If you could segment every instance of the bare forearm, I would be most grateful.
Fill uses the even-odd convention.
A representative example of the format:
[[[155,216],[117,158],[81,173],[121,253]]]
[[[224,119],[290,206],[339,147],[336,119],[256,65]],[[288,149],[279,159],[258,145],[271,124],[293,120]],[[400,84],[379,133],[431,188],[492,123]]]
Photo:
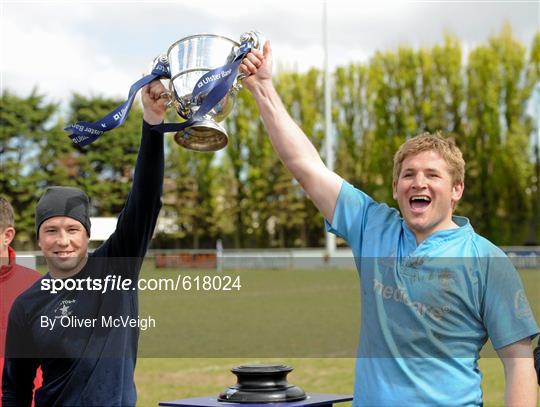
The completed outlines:
[[[533,360],[528,358],[516,358],[505,363],[505,378],[506,382],[505,395],[505,406],[533,407],[537,405],[537,390],[536,375],[533,364]]]
[[[251,89],[254,96],[271,142],[280,159],[307,193],[326,219],[332,221],[334,211],[342,180],[338,175],[328,170],[320,157],[318,152],[308,138],[287,112],[271,81],[261,81]]]
[[[343,180],[324,165],[317,151],[306,135],[294,121],[286,110],[272,83],[271,67],[272,63],[272,53],[269,41],[264,44],[263,51],[253,49],[242,62],[240,69],[247,76],[244,83],[253,95],[272,144],[278,156],[294,177],[302,186],[311,199],[327,220],[332,221],[337,199]]]
[[[260,83],[252,90],[264,124],[272,144],[279,157],[297,180],[301,182],[305,174],[305,164],[324,165],[317,151],[308,138],[287,112],[282,102],[273,85],[269,81],[264,83]]]

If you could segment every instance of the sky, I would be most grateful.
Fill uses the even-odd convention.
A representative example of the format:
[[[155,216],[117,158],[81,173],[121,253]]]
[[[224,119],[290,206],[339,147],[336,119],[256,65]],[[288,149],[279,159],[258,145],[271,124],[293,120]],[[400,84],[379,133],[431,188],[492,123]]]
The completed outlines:
[[[47,95],[48,100],[66,106],[73,91],[88,96],[126,97],[130,86],[147,71],[154,57],[165,52],[172,43],[185,36],[207,33],[223,35],[237,40],[244,31],[257,30],[272,42],[275,66],[304,72],[311,67],[323,68],[323,1],[281,0],[243,0],[137,1],[17,1],[1,0],[0,87],[24,97],[34,88]],[[540,1],[357,1],[329,0],[326,5],[328,12],[329,65],[331,69],[352,62],[366,62],[378,50],[393,50],[400,46],[429,47],[442,41],[446,32],[457,36],[467,50],[497,34],[506,20],[512,25],[516,37],[529,47],[535,32],[540,29]]]

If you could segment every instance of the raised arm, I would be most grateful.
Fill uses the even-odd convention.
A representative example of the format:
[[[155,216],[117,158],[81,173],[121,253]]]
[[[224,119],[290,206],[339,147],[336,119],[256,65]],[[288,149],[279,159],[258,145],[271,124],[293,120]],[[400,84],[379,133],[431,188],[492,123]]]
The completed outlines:
[[[161,197],[163,188],[164,166],[164,143],[163,134],[152,130],[151,126],[162,122],[165,114],[165,100],[159,97],[165,89],[159,80],[155,80],[143,88],[141,93],[144,110],[142,128],[142,137],[134,173],[132,186],[125,205],[119,217],[115,233],[97,251],[99,256],[138,258],[141,262],[154,231],[161,204]]]
[[[342,183],[342,178],[328,169],[321,159],[318,152],[305,134],[293,120],[285,108],[272,83],[272,54],[270,43],[266,41],[263,51],[253,50],[243,61],[240,68],[241,72],[251,75],[243,81],[245,87],[253,94],[271,142],[280,159],[300,184],[323,215],[328,221],[332,222],[337,199]]]

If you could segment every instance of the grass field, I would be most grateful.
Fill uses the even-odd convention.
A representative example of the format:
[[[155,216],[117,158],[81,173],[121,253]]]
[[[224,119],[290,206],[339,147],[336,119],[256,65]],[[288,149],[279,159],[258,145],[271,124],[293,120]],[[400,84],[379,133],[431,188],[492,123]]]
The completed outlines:
[[[158,326],[141,333],[141,337],[136,377],[140,406],[155,405],[160,401],[217,394],[236,380],[230,369],[239,364],[276,362],[291,365],[296,369],[289,376],[289,381],[309,391],[345,394],[352,394],[354,363],[353,357],[358,335],[359,290],[356,272],[352,270],[314,271],[225,271],[224,275],[240,275],[242,283],[241,291],[222,292],[195,290],[195,276],[215,275],[215,271],[194,271],[156,270],[148,264],[141,277],[148,279],[168,277],[175,278],[179,274],[189,276],[191,290],[169,291],[142,291],[140,295],[140,316],[154,315]],[[503,405],[504,396],[504,375],[501,363],[494,353],[488,351],[480,361],[485,404],[489,406]],[[540,313],[540,270],[522,270],[520,273],[532,308],[537,320]]]
[[[354,359],[347,358],[289,359],[221,359],[215,358],[205,359],[138,358],[136,373],[136,382],[138,393],[138,405],[145,406],[155,406],[160,401],[166,401],[186,398],[212,395],[216,396],[227,387],[235,383],[235,377],[229,370],[233,367],[243,364],[252,363],[266,363],[274,361],[292,366],[296,369],[288,376],[289,382],[298,385],[308,392],[332,393],[337,394],[352,394],[353,384]],[[504,375],[501,362],[496,358],[480,359],[480,367],[483,373],[482,385],[484,394],[484,401],[486,406],[502,406],[504,398]],[[339,405],[345,407],[351,404],[344,403]]]

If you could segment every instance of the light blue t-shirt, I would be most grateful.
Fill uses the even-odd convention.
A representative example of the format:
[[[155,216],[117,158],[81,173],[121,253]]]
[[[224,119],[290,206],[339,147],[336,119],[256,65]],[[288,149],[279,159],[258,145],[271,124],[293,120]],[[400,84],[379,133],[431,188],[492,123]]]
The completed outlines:
[[[397,210],[376,202],[344,180],[336,205],[332,225],[326,224],[329,231],[345,239],[352,248],[361,281],[361,329],[355,375],[354,406],[431,405],[448,405],[473,406],[482,404],[481,375],[477,365],[480,350],[489,337],[496,349],[537,334],[539,330],[524,293],[519,275],[503,252],[487,240],[475,233],[467,218],[454,216],[453,220],[460,227],[436,232],[417,245],[414,234],[407,226]]]

